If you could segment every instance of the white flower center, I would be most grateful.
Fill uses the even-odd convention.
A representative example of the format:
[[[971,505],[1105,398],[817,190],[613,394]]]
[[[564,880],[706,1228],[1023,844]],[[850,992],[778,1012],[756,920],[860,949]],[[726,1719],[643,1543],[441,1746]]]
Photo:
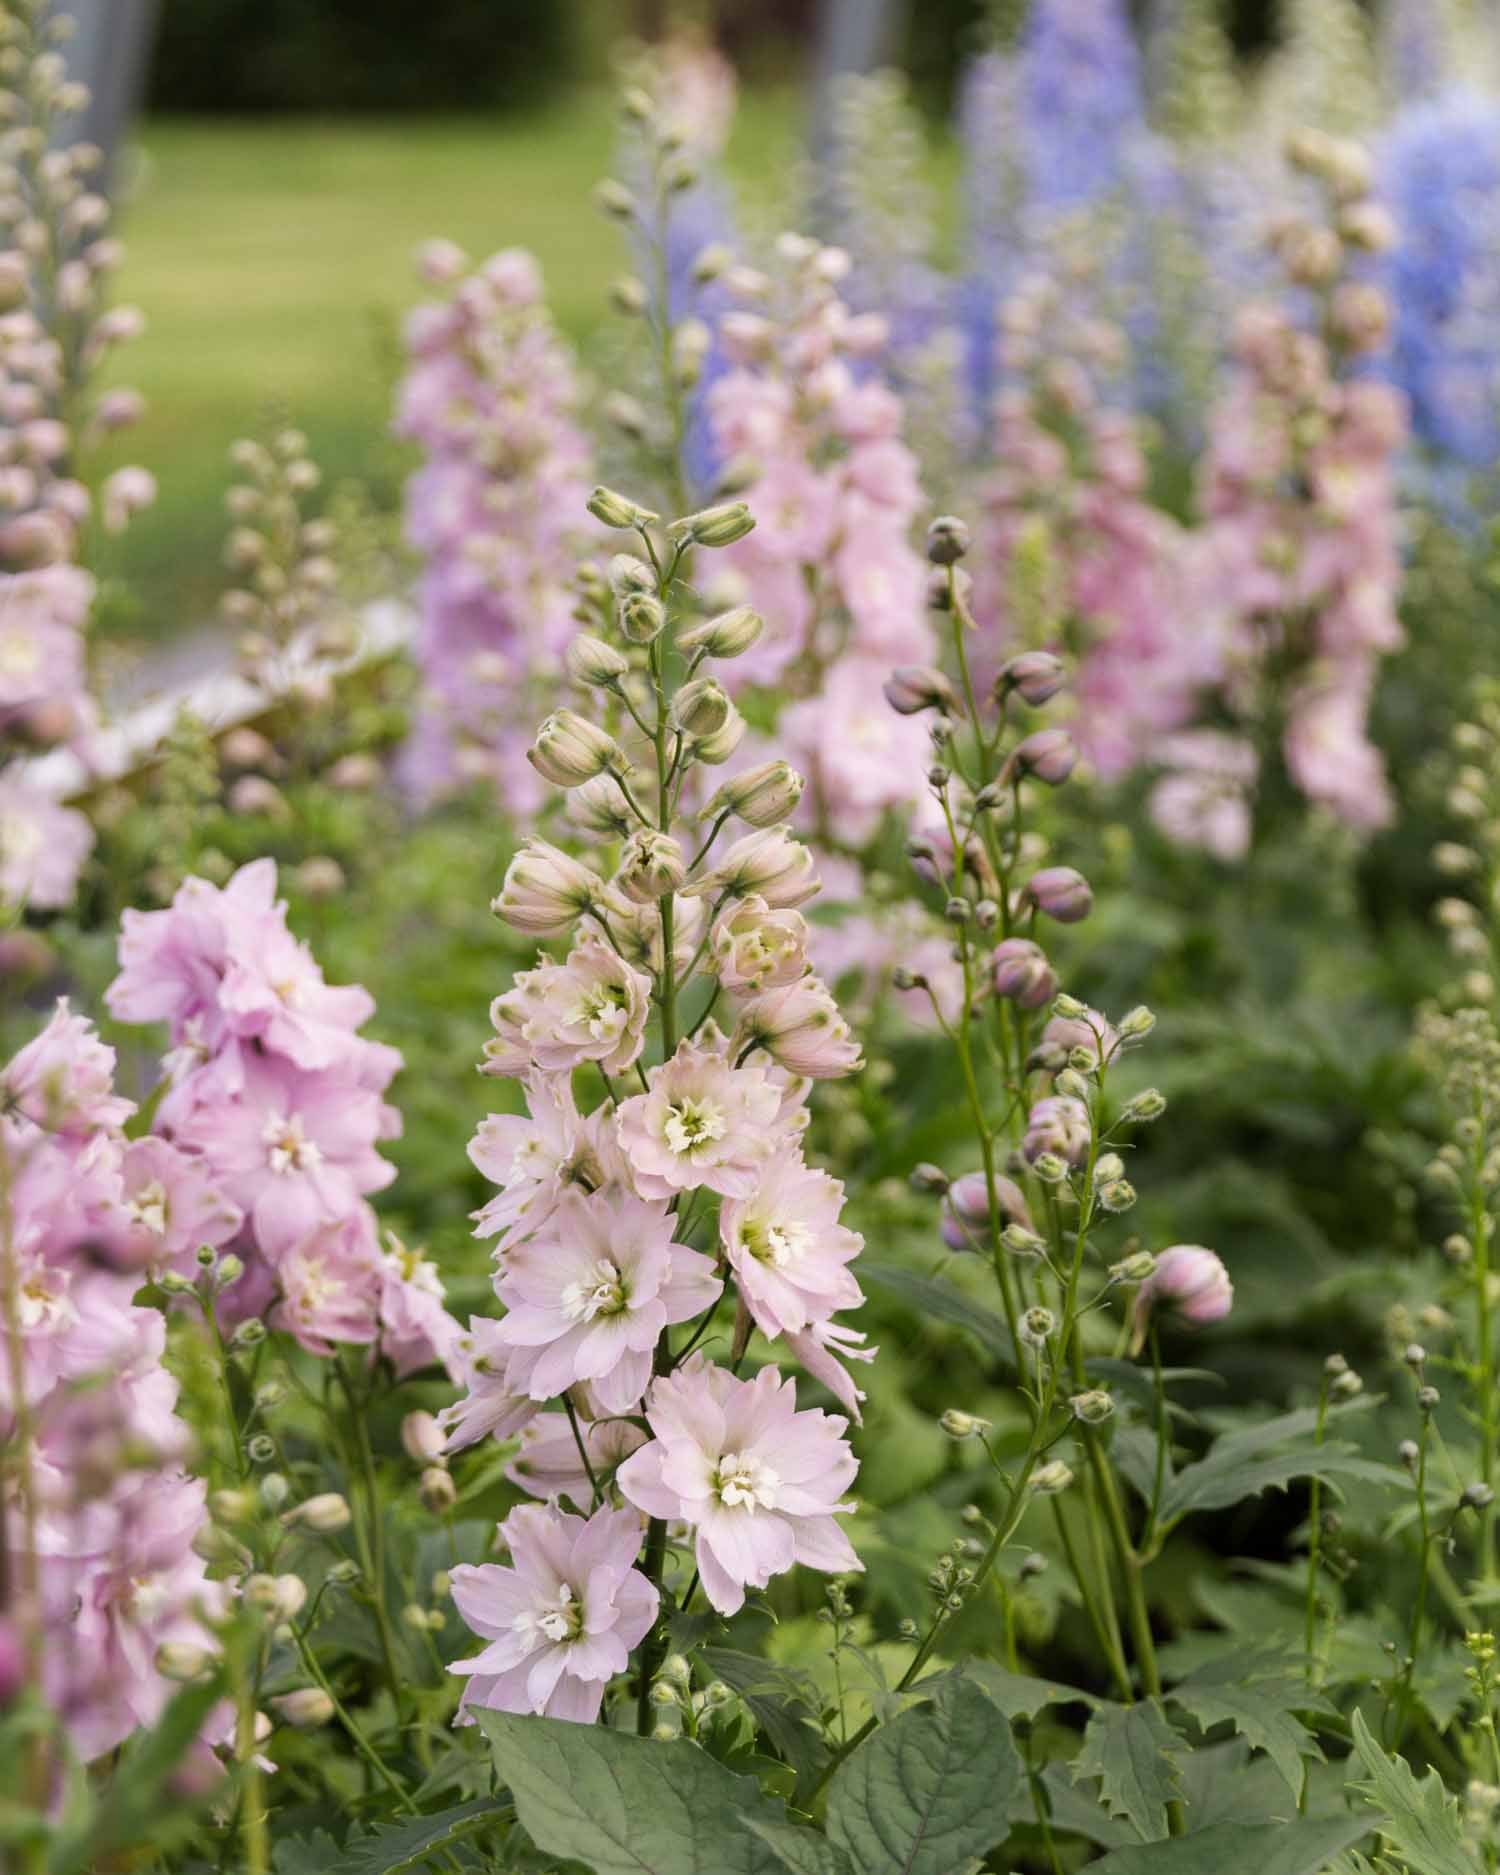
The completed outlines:
[[[12,813],[0,817],[0,851],[8,860],[25,864],[34,858],[43,845],[43,834],[36,821],[24,814]]]
[[[743,1507],[752,1513],[759,1508],[774,1509],[781,1480],[778,1472],[751,1454],[726,1453],[720,1459],[717,1477],[717,1488],[721,1502],[728,1507]]]
[[[167,1225],[168,1197],[162,1182],[156,1179],[125,1200],[123,1208],[132,1223],[158,1237],[165,1237]]]
[[[570,1024],[586,1030],[592,1040],[599,1041],[609,1040],[618,1036],[625,1025],[625,1012],[622,993],[610,986],[596,985],[585,991],[573,1011]]]
[[[573,1323],[592,1321],[599,1314],[619,1314],[626,1306],[626,1288],[619,1270],[610,1260],[601,1258],[591,1265],[584,1279],[567,1284],[562,1291],[560,1300],[563,1313]]]
[[[27,677],[33,675],[40,667],[41,660],[40,647],[31,635],[23,631],[13,631],[0,636],[0,674],[9,677]]]
[[[76,1312],[67,1294],[66,1273],[39,1267],[20,1286],[18,1296],[18,1316],[22,1329],[49,1329],[70,1325],[76,1318]]]
[[[267,1158],[271,1170],[278,1174],[311,1170],[323,1162],[321,1150],[315,1142],[306,1138],[302,1118],[298,1113],[284,1116],[274,1115],[267,1118],[261,1137],[268,1149]]]
[[[744,1241],[751,1254],[759,1260],[779,1269],[784,1269],[801,1261],[813,1244],[813,1232],[798,1220],[748,1219],[744,1228]]]
[[[330,1305],[345,1287],[343,1280],[331,1273],[326,1262],[317,1258],[304,1257],[297,1260],[295,1271],[295,1308],[305,1316],[312,1316]]]
[[[582,1629],[583,1608],[568,1584],[560,1585],[556,1601],[519,1614],[513,1620],[513,1631],[527,1639],[533,1647],[545,1643],[562,1643],[575,1639]]]
[[[691,1156],[724,1136],[727,1131],[727,1119],[721,1108],[709,1099],[685,1097],[668,1107],[663,1131],[666,1143],[676,1153]]]

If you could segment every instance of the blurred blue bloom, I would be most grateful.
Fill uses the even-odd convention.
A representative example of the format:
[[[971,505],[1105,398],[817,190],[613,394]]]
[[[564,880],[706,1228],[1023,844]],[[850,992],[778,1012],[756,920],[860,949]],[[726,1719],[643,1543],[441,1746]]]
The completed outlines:
[[[1145,122],[1141,59],[1122,0],[1033,0],[1020,42],[1020,110],[1029,204],[1044,210],[1067,208],[1094,201],[1121,182],[1127,142]]]

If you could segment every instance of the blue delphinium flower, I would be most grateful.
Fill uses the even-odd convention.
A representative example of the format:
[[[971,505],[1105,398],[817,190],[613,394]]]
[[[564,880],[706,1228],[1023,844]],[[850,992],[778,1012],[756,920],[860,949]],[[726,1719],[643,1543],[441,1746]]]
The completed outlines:
[[[1068,209],[1095,200],[1120,182],[1126,146],[1145,121],[1141,59],[1122,0],[1033,0],[1020,41],[1020,110],[1028,199],[1033,207],[1045,210]]]
[[[1402,111],[1383,141],[1379,160],[1383,192],[1399,228],[1398,240],[1386,259],[1386,277],[1394,304],[1394,332],[1386,370],[1410,399],[1415,436],[1434,450],[1472,468],[1491,467],[1500,453],[1500,115],[1491,101],[1473,94],[1454,93]]]

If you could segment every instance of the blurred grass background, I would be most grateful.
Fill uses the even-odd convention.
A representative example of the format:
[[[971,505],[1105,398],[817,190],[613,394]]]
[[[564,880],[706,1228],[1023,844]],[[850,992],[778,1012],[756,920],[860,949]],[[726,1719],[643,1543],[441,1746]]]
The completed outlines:
[[[148,119],[137,139],[120,225],[127,249],[118,297],[144,308],[148,333],[120,354],[116,375],[145,393],[150,413],[112,452],[108,462],[143,460],[160,480],[158,505],[100,550],[100,571],[124,581],[135,600],[115,621],[131,636],[161,640],[209,621],[218,591],[228,446],[235,437],[289,419],[307,431],[330,484],[358,477],[385,503],[397,502],[404,459],[388,432],[402,316],[422,291],[412,269],[412,251],[428,236],[448,235],[478,259],[505,245],[528,246],[543,264],[555,316],[580,343],[603,316],[609,282],[625,265],[618,232],[592,207],[591,188],[610,168],[616,132],[612,96],[601,87],[568,92],[536,112],[461,117]],[[763,207],[784,190],[802,144],[804,95],[789,85],[753,88],[743,97],[727,162],[735,185]]]

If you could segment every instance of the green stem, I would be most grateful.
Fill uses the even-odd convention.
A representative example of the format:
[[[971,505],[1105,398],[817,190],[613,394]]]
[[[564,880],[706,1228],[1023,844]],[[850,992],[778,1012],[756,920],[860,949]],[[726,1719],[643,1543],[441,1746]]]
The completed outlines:
[[[1316,1688],[1323,1674],[1317,1644],[1319,1601],[1318,1588],[1321,1565],[1321,1481],[1315,1474],[1310,1481],[1308,1563],[1305,1599],[1304,1646],[1307,1659],[1308,1686]],[[1313,1442],[1320,1447],[1323,1442],[1329,1401],[1328,1380],[1326,1373],[1320,1384],[1319,1407]]]
[[[305,1632],[294,1627],[292,1631],[295,1644],[306,1671],[331,1702],[335,1714],[356,1748],[405,1811],[414,1815],[419,1811],[402,1783],[390,1769],[335,1693],[307,1640]]]

